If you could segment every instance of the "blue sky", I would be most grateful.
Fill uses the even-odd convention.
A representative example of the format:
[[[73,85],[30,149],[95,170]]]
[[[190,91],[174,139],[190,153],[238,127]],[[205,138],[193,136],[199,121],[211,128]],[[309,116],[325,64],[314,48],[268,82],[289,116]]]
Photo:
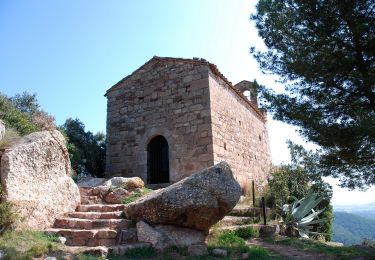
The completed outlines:
[[[106,100],[104,96],[107,89],[140,66],[155,55],[190,58],[195,57],[204,58],[217,65],[221,72],[233,83],[246,79],[251,80],[256,79],[262,84],[281,90],[283,88],[274,82],[275,77],[262,74],[249,52],[250,46],[264,47],[254,26],[249,18],[257,1],[197,0],[181,1],[173,0],[102,1],[94,0],[73,0],[35,1],[0,0],[0,91],[10,96],[27,91],[36,94],[43,109],[56,117],[57,124],[62,124],[68,117],[79,118],[91,132],[105,131],[106,113]],[[289,138],[299,143],[304,143],[292,127],[269,119],[269,127],[271,148],[274,164],[289,160],[285,139]],[[366,193],[350,192],[336,188],[334,202],[338,204],[373,201],[369,195],[374,194],[375,188]]]

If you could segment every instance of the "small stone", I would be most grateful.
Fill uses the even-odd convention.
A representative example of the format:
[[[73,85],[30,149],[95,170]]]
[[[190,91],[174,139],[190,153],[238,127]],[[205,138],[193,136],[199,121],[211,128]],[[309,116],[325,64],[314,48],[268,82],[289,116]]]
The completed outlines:
[[[241,258],[242,259],[249,259],[249,253],[242,253]]]
[[[55,257],[51,257],[49,256],[44,259],[45,260],[57,260],[57,258]]]
[[[204,244],[196,244],[188,246],[188,252],[190,256],[203,256],[208,254],[207,246]]]
[[[58,237],[58,242],[62,244],[65,244],[67,240],[65,237]]]
[[[138,242],[137,241],[137,232],[136,228],[127,228],[129,229],[125,229],[121,230],[121,239],[120,243]]]
[[[0,259],[4,259],[5,257],[5,252],[2,250],[0,250]]]
[[[107,194],[104,198],[104,200],[106,203],[113,204],[118,204],[122,203],[123,198],[131,194],[130,193],[130,192],[125,189],[121,188],[117,188]]]
[[[216,256],[222,257],[226,257],[227,255],[227,250],[218,248],[216,248],[212,250],[212,254]]]

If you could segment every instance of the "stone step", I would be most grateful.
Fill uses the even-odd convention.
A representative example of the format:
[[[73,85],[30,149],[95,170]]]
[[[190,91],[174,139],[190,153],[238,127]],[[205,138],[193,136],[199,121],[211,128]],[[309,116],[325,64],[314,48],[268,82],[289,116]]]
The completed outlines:
[[[105,257],[108,255],[109,249],[108,247],[104,246],[97,246],[93,247],[83,246],[65,246],[64,248],[64,252],[65,252],[76,255],[81,254],[89,255],[94,256],[101,257]]]
[[[81,197],[84,196],[94,196],[98,195],[94,188],[90,187],[80,187],[79,189]]]
[[[109,254],[112,256],[122,256],[129,250],[136,248],[147,248],[151,247],[151,243],[144,243],[138,242],[140,243],[133,243],[125,245],[117,245],[109,247],[103,246],[87,247],[89,246],[68,246],[64,247],[64,251],[73,254],[77,255],[78,254],[83,254],[100,257],[105,257]]]
[[[250,217],[245,217],[229,216],[225,216],[223,219],[218,222],[220,225],[221,226],[230,226],[239,225],[254,224],[254,218]]]
[[[124,209],[126,205],[124,204],[107,204],[109,205],[101,204],[94,204],[90,205],[80,205],[78,206],[76,211],[79,212],[109,212],[120,211],[124,210]]]
[[[45,231],[48,234],[65,237],[67,240],[65,245],[72,246],[87,246],[91,247],[100,246],[112,246],[117,244],[117,231],[109,229],[95,229],[89,230],[67,229],[52,228]]]
[[[92,220],[88,219],[70,218],[57,218],[55,221],[54,226],[55,228],[74,229],[88,230],[91,229],[124,229],[128,228],[131,221],[126,219],[98,219]]]
[[[73,212],[68,214],[68,217],[72,218],[89,219],[118,219],[122,218],[123,211],[114,211],[112,212]]]
[[[86,205],[100,204],[103,203],[102,199],[100,197],[96,196],[81,196],[81,204]]]

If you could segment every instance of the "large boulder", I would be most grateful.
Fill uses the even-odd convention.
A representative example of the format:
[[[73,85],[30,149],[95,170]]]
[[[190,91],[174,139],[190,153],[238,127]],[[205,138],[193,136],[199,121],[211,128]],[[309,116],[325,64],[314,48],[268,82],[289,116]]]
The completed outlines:
[[[137,223],[137,236],[139,242],[144,242],[151,243],[154,248],[161,251],[169,247],[173,246],[182,247],[194,245],[199,244],[203,244],[206,238],[205,234],[201,231],[185,228],[167,225],[157,225],[153,227],[142,221]]]
[[[213,225],[220,220],[231,211],[238,201],[241,195],[241,189],[239,184],[233,177],[232,172],[229,166],[226,162],[222,162],[216,165],[188,177],[166,188],[154,191],[149,193],[140,199],[127,205],[125,209],[125,213],[128,218],[138,221],[143,220],[150,224],[156,224],[173,225],[206,231]]]
[[[79,189],[70,176],[70,164],[69,155],[65,145],[64,138],[60,132],[56,130],[51,132],[47,131],[33,133],[23,138],[21,142],[5,151],[1,158],[1,182],[6,194],[6,200],[14,203],[16,209],[21,216],[21,220],[17,227],[38,230],[51,227],[56,217],[65,213],[73,211],[80,202],[80,198]]]

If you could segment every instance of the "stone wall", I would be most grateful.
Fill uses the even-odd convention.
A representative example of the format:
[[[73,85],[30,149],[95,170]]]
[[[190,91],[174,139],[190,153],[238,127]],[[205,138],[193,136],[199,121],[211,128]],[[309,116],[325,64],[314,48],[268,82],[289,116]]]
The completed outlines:
[[[228,162],[236,178],[243,187],[247,181],[255,180],[260,186],[268,176],[271,164],[271,160],[267,127],[265,120],[253,109],[223,80],[210,72],[209,81],[212,123],[214,164],[224,160]]]
[[[1,157],[1,172],[0,170],[1,183],[4,189],[6,196],[6,200],[12,202],[20,215],[21,220],[17,225],[18,228],[24,228],[38,230],[51,227],[56,217],[75,210],[76,206],[80,203],[80,196],[78,188],[70,176],[70,164],[68,152],[65,146],[64,138],[59,131],[55,130],[50,132],[46,131],[33,133],[23,138],[21,142],[5,150]]]
[[[211,128],[209,91],[208,86],[208,66],[199,62],[160,62],[152,60],[107,92],[108,103],[107,108],[107,154],[106,171],[108,175],[129,176],[138,176],[147,181],[147,145],[152,138],[158,135],[164,136],[168,142],[169,148],[170,182],[175,182],[197,171],[213,165],[212,141]]]

